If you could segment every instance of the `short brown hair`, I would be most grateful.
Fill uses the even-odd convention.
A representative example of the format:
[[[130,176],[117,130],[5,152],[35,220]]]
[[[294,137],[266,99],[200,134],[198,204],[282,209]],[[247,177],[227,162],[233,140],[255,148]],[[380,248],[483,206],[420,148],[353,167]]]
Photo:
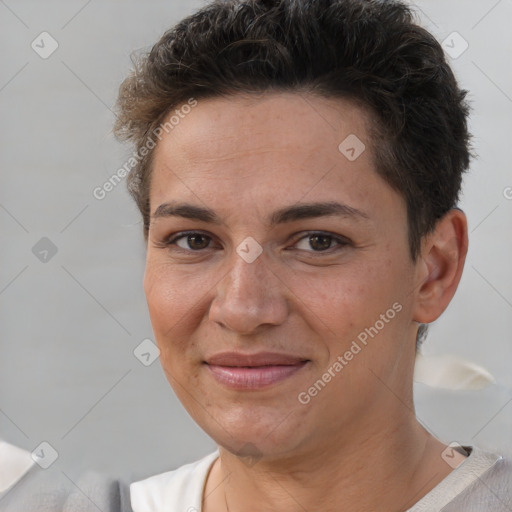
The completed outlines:
[[[326,97],[350,99],[369,109],[375,121],[373,148],[377,172],[404,197],[407,207],[410,252],[413,259],[418,256],[422,237],[433,229],[438,219],[457,204],[463,173],[469,165],[470,155],[467,125],[468,106],[465,100],[466,91],[460,89],[440,45],[430,33],[415,23],[410,9],[400,1],[349,0],[216,0],[183,20],[163,35],[148,54],[134,60],[135,69],[121,85],[117,105],[118,118],[114,130],[119,139],[133,141],[138,151],[146,145],[154,132],[175,107],[194,99],[271,91],[308,92]],[[149,188],[153,150],[150,150],[134,167],[128,178],[129,189],[142,214],[145,238],[149,228]]]

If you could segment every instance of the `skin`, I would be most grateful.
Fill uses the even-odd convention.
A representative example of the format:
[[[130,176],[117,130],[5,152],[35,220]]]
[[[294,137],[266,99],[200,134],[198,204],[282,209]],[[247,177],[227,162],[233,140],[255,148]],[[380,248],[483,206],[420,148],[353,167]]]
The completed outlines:
[[[203,100],[156,146],[150,196],[152,217],[148,237],[144,286],[162,366],[170,383],[191,417],[219,444],[220,456],[212,467],[206,483],[203,508],[209,512],[234,511],[388,511],[407,510],[453,470],[440,456],[445,446],[424,429],[415,417],[412,394],[416,334],[419,323],[433,322],[445,310],[458,285],[467,249],[467,225],[463,212],[450,210],[438,223],[435,231],[423,239],[421,254],[414,262],[409,253],[405,200],[377,174],[367,128],[372,117],[349,101],[290,92]],[[259,390],[233,390],[215,380],[204,360],[222,351],[262,352],[273,351],[299,356],[309,362],[289,378]],[[373,325],[397,302],[402,308],[306,405],[299,402],[297,393],[308,390],[348,349],[361,332]],[[364,217],[331,215],[298,219],[272,226],[267,222],[272,212],[295,204],[337,201],[363,212]],[[159,205],[174,201],[214,210],[220,224],[168,215],[153,216]],[[355,134],[367,147],[357,159],[351,162],[337,148],[349,134]],[[248,237],[253,237],[264,251],[249,264],[235,250]],[[196,230],[207,237],[194,239],[192,248],[185,237],[171,244],[165,243],[186,230]],[[319,231],[335,238],[323,239],[328,249],[308,237]]]

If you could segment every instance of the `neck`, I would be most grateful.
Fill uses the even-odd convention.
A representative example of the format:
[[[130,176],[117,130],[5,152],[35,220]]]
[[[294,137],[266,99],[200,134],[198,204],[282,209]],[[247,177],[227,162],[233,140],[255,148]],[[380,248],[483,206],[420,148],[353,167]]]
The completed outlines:
[[[325,512],[372,510],[387,511],[407,510],[427,493],[449,473],[451,468],[440,458],[444,445],[431,436],[417,421],[412,411],[408,411],[399,422],[392,412],[386,415],[392,418],[392,426],[385,428],[384,421],[385,415],[380,416],[380,422],[375,420],[357,428],[345,430],[338,437],[322,445],[316,444],[314,450],[302,450],[298,457],[275,460],[262,459],[252,466],[220,447],[220,456],[211,472],[206,491],[211,492],[210,506],[205,506],[206,511],[248,512],[254,510],[254,503],[258,503],[258,510],[262,512],[273,511],[302,512],[306,510],[321,510]]]

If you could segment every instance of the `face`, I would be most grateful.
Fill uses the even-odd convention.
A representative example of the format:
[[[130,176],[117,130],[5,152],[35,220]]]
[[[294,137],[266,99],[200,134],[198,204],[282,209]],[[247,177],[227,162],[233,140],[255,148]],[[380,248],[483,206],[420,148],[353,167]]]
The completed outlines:
[[[220,445],[234,452],[248,445],[268,457],[302,453],[379,421],[387,421],[386,406],[391,394],[382,381],[401,389],[409,387],[414,357],[415,330],[411,311],[417,272],[409,254],[405,201],[376,173],[368,131],[369,117],[358,107],[345,101],[289,93],[201,100],[156,146],[150,193],[151,215],[144,286],[161,362],[169,382],[192,417]]]

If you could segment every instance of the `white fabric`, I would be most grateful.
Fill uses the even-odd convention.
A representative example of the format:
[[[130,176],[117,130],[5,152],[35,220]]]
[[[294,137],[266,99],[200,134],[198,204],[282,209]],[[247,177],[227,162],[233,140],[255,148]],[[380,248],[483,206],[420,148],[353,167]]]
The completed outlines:
[[[220,456],[217,451],[192,464],[184,465],[176,470],[163,473],[131,484],[130,489],[130,496],[133,512],[201,512],[201,503],[207,476],[214,462]],[[474,447],[470,447],[471,454],[438,485],[411,508],[406,512],[438,512],[477,481],[499,461],[503,458]]]
[[[495,378],[488,370],[477,364],[452,354],[434,355],[425,355],[418,352],[415,363],[414,374],[414,380],[432,387],[437,388],[456,390],[478,390],[483,389],[496,382]]]
[[[0,493],[3,493],[9,489],[21,479],[30,469],[34,464],[31,454],[27,451],[12,445],[4,441],[0,441]]]
[[[194,512],[201,512],[201,504],[206,478],[212,465],[219,455],[218,450],[196,462],[182,466],[176,470],[163,473],[135,483],[130,484],[130,496],[133,512],[169,512],[173,511]]]

